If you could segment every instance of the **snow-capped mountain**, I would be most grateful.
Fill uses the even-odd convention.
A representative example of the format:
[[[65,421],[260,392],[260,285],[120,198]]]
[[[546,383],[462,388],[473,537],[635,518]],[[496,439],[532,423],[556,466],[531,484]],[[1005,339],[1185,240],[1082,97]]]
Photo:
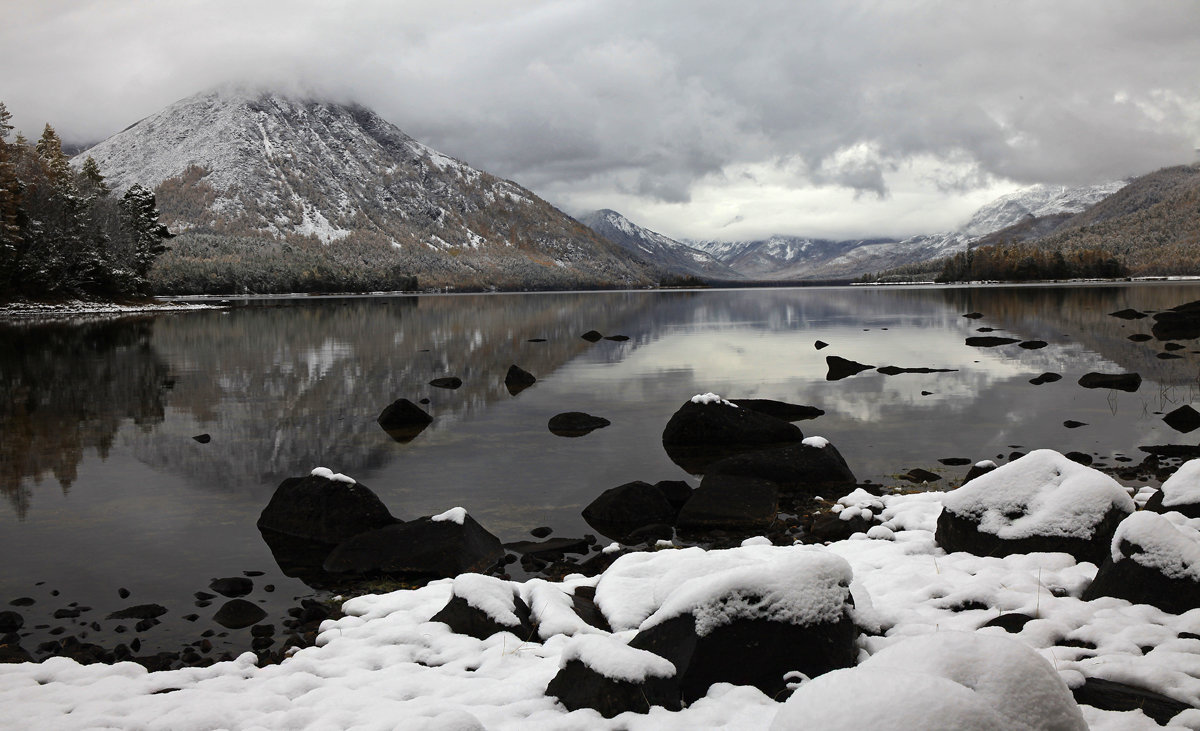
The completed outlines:
[[[604,284],[639,285],[652,281],[644,265],[519,185],[495,177],[421,144],[367,108],[237,87],[225,87],[178,101],[78,155],[75,162],[93,156],[114,189],[122,190],[136,182],[155,190],[164,221],[173,230],[274,238],[313,236],[332,247],[352,237],[401,247],[422,282],[450,284],[467,281],[515,288],[533,280],[540,286]]]
[[[773,236],[764,240],[727,242],[717,241],[688,241],[690,245],[702,250],[749,278],[771,280],[823,280],[851,279],[866,274],[941,258],[964,250],[973,242],[993,232],[1037,218],[1077,213],[1090,207],[1121,189],[1126,181],[1117,181],[1099,185],[1074,187],[1037,185],[1003,196],[977,210],[963,227],[955,231],[913,236],[899,241],[892,239],[875,239],[835,241],[788,236]]]
[[[608,209],[601,209],[577,217],[579,221],[601,236],[642,258],[664,273],[679,276],[690,276],[708,280],[735,280],[744,278],[737,271],[719,261],[710,254],[635,224],[618,212]]]

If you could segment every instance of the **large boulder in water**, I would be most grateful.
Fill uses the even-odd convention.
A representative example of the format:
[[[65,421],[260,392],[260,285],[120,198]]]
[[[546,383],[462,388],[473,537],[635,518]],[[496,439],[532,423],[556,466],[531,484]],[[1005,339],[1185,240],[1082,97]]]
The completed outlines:
[[[801,430],[793,424],[751,409],[740,407],[712,393],[695,396],[677,410],[665,426],[662,437],[663,446],[672,460],[689,471],[695,473],[702,472],[708,464],[725,456],[770,445],[798,442],[804,438]]]
[[[398,399],[382,411],[377,418],[377,422],[384,431],[397,442],[405,443],[411,441],[433,421],[433,417],[418,406],[407,399]]]
[[[533,385],[537,380],[534,375],[514,364],[508,369],[505,378],[504,385],[511,395],[515,396],[523,390]]]
[[[881,650],[854,668],[836,670],[802,684],[777,713],[770,727],[771,731],[792,731],[796,729],[921,729],[925,731],[1086,731],[1088,726],[1069,688],[1048,661],[1022,642],[1001,636],[945,630],[904,639]]]
[[[504,557],[504,550],[498,538],[485,529],[461,508],[455,508],[442,514],[388,526],[357,535],[338,545],[325,560],[323,568],[326,572],[337,574],[382,575],[405,575],[453,577],[462,573],[486,571]]]
[[[1080,560],[1101,564],[1109,553],[1109,543],[1118,524],[1134,510],[1134,502],[1125,489],[1108,475],[1077,463],[1052,450],[1037,450],[977,478],[945,496],[935,535],[938,544],[948,552],[963,551],[983,556],[1004,556],[1016,553],[1065,552]]]
[[[789,422],[814,419],[824,414],[824,410],[816,407],[766,399],[729,399],[730,402],[739,407],[746,408]]]
[[[257,521],[258,528],[297,538],[331,545],[340,543],[358,534],[398,522],[373,492],[353,479],[324,468],[316,468],[309,476],[286,478],[277,488]]]
[[[772,481],[786,491],[811,491],[825,488],[848,486],[856,483],[856,479],[842,456],[832,444],[822,437],[809,437],[796,444],[768,449],[745,452],[713,462],[706,468],[706,475],[719,474],[758,478]]]
[[[723,530],[756,535],[768,528],[774,520],[778,512],[779,489],[776,484],[767,480],[750,477],[708,474],[681,509],[675,524],[681,532],[703,532],[715,530]]]
[[[583,509],[582,514],[586,521],[602,533],[609,536],[625,536],[643,526],[662,523],[671,524],[675,519],[678,509],[660,487],[641,481],[634,481],[606,490]]]
[[[1105,596],[1121,598],[1136,604],[1149,604],[1171,613],[1180,614],[1200,607],[1200,532],[1187,525],[1187,519],[1177,513],[1162,515],[1147,511],[1139,511],[1122,521],[1112,538],[1111,553],[1101,565],[1096,577],[1083,594],[1083,600],[1090,600]]]
[[[1168,340],[1175,340],[1194,339],[1200,337],[1200,301],[1196,301],[1177,306],[1168,311],[1160,312],[1154,315],[1155,322],[1151,329],[1154,337],[1161,341]]]
[[[1105,388],[1130,392],[1136,392],[1141,385],[1141,376],[1136,373],[1130,373],[1108,374],[1096,372],[1090,372],[1080,377],[1078,384],[1085,388]]]

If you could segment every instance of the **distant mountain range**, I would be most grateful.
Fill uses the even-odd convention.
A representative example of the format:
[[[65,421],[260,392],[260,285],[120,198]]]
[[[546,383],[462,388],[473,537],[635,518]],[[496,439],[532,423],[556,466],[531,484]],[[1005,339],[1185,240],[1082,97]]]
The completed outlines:
[[[601,209],[578,217],[579,221],[601,236],[619,245],[634,255],[648,262],[657,270],[668,276],[697,278],[703,280],[740,280],[745,278],[743,274],[722,262],[709,253],[634,224],[618,212],[607,209]]]
[[[655,281],[649,266],[515,183],[494,177],[419,143],[369,109],[228,86],[181,100],[77,155],[74,164],[93,156],[115,190],[139,183],[156,191],[163,222],[178,233],[279,241],[318,240],[333,250],[374,245],[399,256],[397,265],[417,275],[422,285],[517,288],[554,288],[588,286],[645,286]]]

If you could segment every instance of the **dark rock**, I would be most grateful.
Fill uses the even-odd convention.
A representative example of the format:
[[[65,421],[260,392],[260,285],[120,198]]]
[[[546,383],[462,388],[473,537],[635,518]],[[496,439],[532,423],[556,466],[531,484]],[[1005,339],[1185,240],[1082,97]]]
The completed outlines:
[[[417,405],[407,399],[402,398],[395,401],[383,410],[377,419],[379,426],[394,440],[401,443],[406,443],[411,441],[433,421],[432,417]]]
[[[1143,342],[1148,341],[1153,339],[1152,335],[1140,333],[1128,335],[1128,339],[1135,342]]]
[[[1148,315],[1131,308],[1127,308],[1122,310],[1110,313],[1109,314],[1110,316],[1127,320],[1132,320],[1141,319],[1147,317]]]
[[[828,346],[829,344],[821,340],[817,340],[814,344],[816,350],[821,350]]]
[[[1184,445],[1151,445],[1147,446],[1139,446],[1139,450],[1158,457],[1167,458],[1176,458],[1186,460],[1200,458],[1200,446]]]
[[[1145,549],[1123,539],[1118,547],[1122,559],[1114,561],[1111,554],[1102,562],[1094,580],[1083,593],[1083,600],[1088,601],[1105,596],[1120,598],[1135,604],[1148,604],[1173,614],[1181,614],[1200,607],[1200,583],[1187,578],[1170,577],[1155,569],[1144,566],[1130,556]],[[1164,528],[1171,527],[1164,519],[1158,518],[1164,522]]]
[[[747,408],[741,408],[726,402],[712,403],[689,401],[679,408],[665,426],[662,437],[663,446],[671,460],[693,474],[702,472],[707,465],[726,456],[774,444],[797,442],[803,440],[803,432],[792,423]]]
[[[459,389],[462,386],[463,382],[460,378],[453,376],[448,377],[442,377],[434,379],[429,382],[429,386],[451,390]]]
[[[874,366],[864,364],[837,356],[826,356],[826,361],[828,370],[826,376],[826,381],[833,381],[840,380],[855,375],[860,372],[874,368]]]
[[[589,552],[590,546],[584,539],[562,538],[552,538],[544,541],[519,541],[502,544],[505,549],[523,555],[530,555],[543,560],[552,561],[557,560],[567,553],[585,555]]]
[[[536,538],[547,538],[553,531],[553,529],[547,526],[544,526],[535,528],[530,531],[530,534]]]
[[[244,570],[242,575],[249,577],[255,577],[264,576],[265,572],[258,570]]]
[[[547,338],[531,338],[526,341],[532,343],[538,343],[547,342]]]
[[[770,481],[751,477],[717,474],[709,474],[704,478],[699,487],[680,511],[675,524],[680,531],[705,532],[717,529],[748,533],[760,532],[774,521],[778,511],[778,486]]]
[[[72,619],[80,616],[80,612],[78,609],[70,608],[63,608],[55,611],[52,615],[54,619]]]
[[[251,629],[251,635],[255,637],[267,637],[275,635],[275,627],[271,624],[255,624]]]
[[[253,583],[249,578],[241,577],[226,577],[212,580],[209,585],[209,588],[221,595],[227,597],[238,597],[248,595],[253,589]]]
[[[1037,536],[1009,540],[980,530],[976,521],[956,514],[944,508],[938,518],[935,537],[938,544],[948,552],[963,551],[981,556],[1005,557],[1009,555],[1042,552],[1056,552],[1069,553],[1078,560],[1100,564],[1107,554],[1109,541],[1117,526],[1127,513],[1115,508],[1109,511],[1095,528],[1092,538],[1088,539],[1057,536]]]
[[[1050,372],[1046,372],[1030,380],[1029,382],[1034,385],[1041,385],[1045,383],[1051,383],[1056,382],[1062,379],[1061,374]]]
[[[1151,327],[1154,337],[1161,341],[1168,340],[1188,340],[1200,337],[1200,300],[1175,307],[1170,310],[1158,313],[1154,315],[1155,324]]]
[[[1074,451],[1063,454],[1064,456],[1075,462],[1089,467],[1093,462],[1093,458],[1089,455],[1085,453]]]
[[[504,384],[509,393],[514,396],[520,392],[533,385],[537,380],[535,376],[514,364],[510,366],[506,374]]]
[[[12,606],[29,606],[35,604],[35,600],[31,597],[21,597],[12,600],[8,603]]]
[[[418,403],[422,405],[429,405],[432,401],[428,398],[421,398]]]
[[[1036,618],[1026,614],[1014,612],[1002,614],[984,623],[981,627],[999,627],[1010,633],[1019,633],[1028,622]]]
[[[1168,342],[1163,345],[1164,350],[1169,351],[1176,351],[1185,349],[1186,346],[1176,343],[1172,342]]]
[[[499,540],[468,515],[464,515],[462,525],[450,519],[436,520],[428,516],[359,534],[338,545],[324,561],[324,571],[337,574],[392,575],[409,575],[450,577],[469,572],[485,572],[503,558],[504,552]]]
[[[157,625],[160,624],[160,620],[153,618],[146,618],[137,622],[134,627],[136,632],[144,632]]]
[[[693,492],[693,487],[686,482],[681,480],[666,480],[655,483],[654,487],[658,488],[676,511],[684,505],[690,498]]]
[[[551,433],[563,437],[579,437],[587,434],[596,429],[602,428],[612,424],[609,420],[582,412],[564,412],[551,417],[548,423],[548,428]]]
[[[631,338],[625,335],[614,335],[610,336],[605,336],[604,339],[612,341],[621,342],[627,341]]]
[[[590,342],[597,342],[603,338],[603,335],[597,331],[593,330],[589,330],[580,336],[581,338]]]
[[[1174,430],[1183,433],[1188,433],[1200,427],[1200,413],[1189,405],[1184,405],[1164,416],[1163,421]]]
[[[216,595],[207,592],[199,591],[193,594],[194,598],[201,601],[210,600],[216,598]]]
[[[612,628],[603,613],[595,602],[596,587],[592,586],[577,586],[571,596],[573,609],[576,615],[592,626],[601,629],[606,632],[611,632]]]
[[[266,612],[258,605],[243,599],[231,599],[221,606],[213,618],[215,622],[228,629],[241,629],[258,623],[267,616]]]
[[[1136,392],[1140,386],[1141,378],[1139,374],[1135,373],[1107,374],[1092,372],[1080,377],[1078,384],[1086,388],[1106,388],[1130,392]]]
[[[19,631],[24,626],[24,619],[22,615],[16,612],[10,611],[0,611],[0,632],[5,634]]]
[[[1048,343],[1040,340],[1031,340],[1027,341],[1019,342],[1019,347],[1030,350],[1043,348],[1047,347]]]
[[[986,333],[994,332],[997,328],[987,327],[980,327],[975,329],[976,331]]]
[[[843,520],[838,513],[820,513],[814,516],[810,516],[805,527],[805,535],[806,541],[815,542],[833,542],[845,540],[857,533],[864,533],[871,528],[874,522],[857,515],[847,519]]]
[[[1182,359],[1183,356],[1177,354],[1166,352],[1161,352],[1156,354],[1156,358],[1161,360],[1176,359]]]
[[[995,336],[972,336],[966,338],[965,345],[977,347],[994,347],[1016,343],[1020,343],[1019,339]]]
[[[118,596],[123,599],[130,597],[130,591],[124,587],[118,588]]]
[[[900,475],[901,479],[904,479],[912,483],[917,484],[932,482],[938,481],[942,479],[940,475],[921,468],[914,468],[904,475]]]
[[[815,407],[788,403],[780,401],[765,399],[731,399],[730,402],[741,408],[746,408],[785,421],[791,422],[814,419],[823,415],[825,411]]]
[[[972,460],[965,458],[959,458],[956,457],[952,458],[944,458],[937,460],[942,464],[948,466],[964,466],[972,463]]]
[[[746,452],[722,459],[709,465],[706,474],[711,475],[721,474],[734,476],[751,477],[772,481],[785,491],[811,491],[832,487],[854,485],[856,480],[844,459],[832,444],[826,442],[824,448],[803,443]]]
[[[1063,426],[1070,429],[1074,429],[1088,425],[1086,423],[1080,422],[1073,420],[1067,420],[1063,422]]]
[[[192,437],[195,441],[201,444],[208,444],[211,440],[211,435],[204,433]]]
[[[627,536],[639,527],[659,523],[673,523],[680,508],[673,505],[660,488],[641,481],[636,481],[608,489],[583,509],[582,514],[587,522],[605,535],[621,538]]]
[[[907,373],[923,374],[949,372],[956,372],[957,369],[940,369],[924,367],[909,367],[885,366],[875,369],[881,373],[889,376]]]
[[[962,315],[962,317],[972,319],[979,319],[985,316],[981,313],[977,312],[971,312]]]
[[[113,612],[106,617],[108,619],[137,619],[141,620],[154,619],[167,613],[167,609],[161,605],[155,604],[143,604],[133,606]]]
[[[453,632],[483,640],[499,632],[510,632],[525,640],[533,638],[535,631],[530,618],[530,608],[517,596],[513,596],[514,612],[518,620],[518,624],[507,624],[501,622],[484,611],[473,606],[463,597],[453,594],[447,605],[437,612],[429,621],[446,623]]]
[[[1166,725],[1174,716],[1192,707],[1185,703],[1152,691],[1109,680],[1087,677],[1082,685],[1072,688],[1072,693],[1077,703],[1108,711],[1126,712],[1139,710],[1160,725]]]
[[[626,712],[648,713],[655,706],[674,711],[681,708],[680,695],[676,678],[649,677],[640,683],[609,678],[589,667],[579,659],[570,659],[558,672],[545,689],[546,695],[554,697],[569,710],[594,709],[607,719]]]
[[[392,524],[397,522],[376,495],[364,485],[357,483],[352,484],[311,475],[303,478],[287,478],[278,487],[257,521],[258,529],[326,544],[337,544],[357,534]]]
[[[18,645],[8,644],[2,644],[0,647],[0,664],[30,662],[34,661],[33,656]]]

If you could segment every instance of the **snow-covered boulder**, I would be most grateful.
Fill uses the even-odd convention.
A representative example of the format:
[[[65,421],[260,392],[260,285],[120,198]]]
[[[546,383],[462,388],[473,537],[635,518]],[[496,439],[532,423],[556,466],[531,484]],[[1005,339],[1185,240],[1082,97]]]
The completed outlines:
[[[1200,607],[1200,533],[1179,513],[1159,514],[1147,511],[1139,511],[1122,521],[1112,539],[1110,558],[1101,565],[1094,581],[1085,591],[1083,598],[1089,600],[1109,596],[1125,599],[1136,604],[1150,604],[1166,611],[1178,614]]]
[[[1037,450],[977,478],[944,496],[942,511],[937,520],[936,541],[947,551],[963,551],[983,556],[1005,556],[1016,553],[1065,552],[1080,560],[1101,564],[1109,553],[1110,540],[1119,522],[1134,511],[1134,502],[1125,489],[1108,475],[1077,463],[1052,450]]]
[[[338,544],[357,534],[383,527],[398,522],[373,492],[353,479],[324,468],[316,468],[309,476],[287,478],[278,486],[256,522],[260,531],[273,531],[284,535],[330,545]]]
[[[463,573],[486,571],[505,555],[500,540],[484,528],[460,507],[437,516],[425,517],[359,534],[338,545],[324,561],[323,570],[336,574],[383,575],[408,575],[453,577]]]
[[[879,496],[873,495],[862,488],[857,488],[850,493],[840,498],[833,504],[828,512],[819,513],[809,518],[805,524],[806,537],[809,542],[837,541],[847,539],[855,533],[866,533],[875,526],[884,509],[884,502]]]
[[[801,684],[775,716],[770,731],[813,729],[828,731],[871,729],[921,729],[925,731],[1085,731],[1088,727],[1069,689],[1049,662],[1021,642],[993,635],[946,631],[909,638],[885,648],[855,668],[838,670]]]
[[[665,658],[676,672],[662,681],[676,697],[688,703],[704,696],[714,682],[754,686],[772,697],[786,692],[785,675],[795,670],[812,677],[854,663],[858,630],[851,619],[850,566],[844,559],[826,551],[800,546],[784,549],[767,545],[749,545],[721,551],[706,551],[696,548],[621,556],[604,574],[597,585],[596,601],[616,632],[638,629],[628,648],[653,653],[649,656],[628,654],[627,659],[643,658],[645,677],[659,677],[652,657]],[[644,703],[636,703],[625,710],[644,710]],[[598,668],[598,674],[612,680],[613,674]],[[609,688],[606,682],[598,682],[599,689]]]
[[[1146,509],[1157,512],[1177,511],[1189,518],[1200,518],[1200,459],[1194,459],[1185,463],[1168,479],[1161,485],[1161,490],[1152,496],[1146,503]]]
[[[772,481],[787,491],[811,491],[825,488],[855,485],[856,479],[843,457],[833,444],[823,437],[813,436],[804,439],[797,444],[746,452],[725,458],[713,463],[706,468],[705,475],[721,474],[760,478]]]
[[[793,424],[752,409],[739,407],[715,394],[708,393],[695,396],[676,411],[666,425],[662,435],[663,446],[672,460],[693,473],[702,472],[707,465],[721,457],[768,445],[798,442],[804,438],[801,430]]]
[[[377,424],[394,440],[401,443],[406,443],[412,440],[432,422],[433,418],[419,406],[407,399],[402,398],[395,401],[384,409],[377,418]]]
[[[455,633],[471,636],[481,640],[499,632],[508,631],[523,639],[529,638],[534,632],[529,608],[519,595],[517,589],[511,582],[477,573],[464,573],[454,579],[451,600],[429,621],[446,623]]]

